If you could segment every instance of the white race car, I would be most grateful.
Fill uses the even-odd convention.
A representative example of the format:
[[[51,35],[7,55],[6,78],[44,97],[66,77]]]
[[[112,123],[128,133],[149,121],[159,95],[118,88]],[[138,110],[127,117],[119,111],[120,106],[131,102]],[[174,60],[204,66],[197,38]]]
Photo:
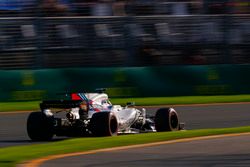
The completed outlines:
[[[113,136],[118,134],[127,133],[159,132],[164,131],[176,131],[182,129],[184,125],[179,123],[179,118],[177,112],[172,108],[161,108],[157,110],[154,116],[149,116],[144,108],[141,109],[135,108],[133,103],[129,103],[124,107],[117,105],[112,105],[108,98],[108,95],[102,91],[98,91],[97,93],[71,93],[71,100],[57,100],[43,101],[40,105],[41,111],[30,113],[27,122],[27,131],[31,140],[36,141],[44,141],[51,140],[54,135],[59,136]]]

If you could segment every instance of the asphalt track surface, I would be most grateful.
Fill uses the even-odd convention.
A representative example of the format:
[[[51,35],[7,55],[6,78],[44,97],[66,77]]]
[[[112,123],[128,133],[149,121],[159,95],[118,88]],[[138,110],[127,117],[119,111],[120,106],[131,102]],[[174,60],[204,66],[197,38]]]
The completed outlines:
[[[185,122],[187,130],[195,129],[216,128],[234,127],[241,126],[246,126],[250,125],[250,103],[246,103],[242,104],[227,104],[205,105],[179,106],[174,106],[180,117],[181,122]],[[26,121],[29,113],[0,113],[0,148],[10,146],[21,145],[34,144],[28,137],[26,130]],[[158,107],[147,107],[147,113],[152,114],[156,111]],[[60,140],[65,138],[55,138],[54,142],[55,141]]]
[[[208,167],[250,167],[250,143],[249,145],[250,138],[250,134],[245,136],[226,137],[214,139],[204,140],[197,140],[185,142],[168,144],[134,149],[134,148],[117,151],[100,152],[100,153],[82,155],[78,156],[65,157],[60,159],[56,159],[44,162],[39,166],[44,167],[53,167],[57,166],[64,167],[108,167],[112,166],[121,167],[153,167],[164,167],[168,166],[175,167],[197,167],[201,166]]]

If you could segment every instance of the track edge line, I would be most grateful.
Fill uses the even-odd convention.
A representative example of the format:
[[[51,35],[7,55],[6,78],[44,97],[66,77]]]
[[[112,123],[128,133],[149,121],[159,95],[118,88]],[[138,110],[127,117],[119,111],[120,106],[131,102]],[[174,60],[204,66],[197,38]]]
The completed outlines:
[[[107,152],[123,150],[128,149],[137,148],[154,146],[166,144],[170,144],[187,142],[201,140],[213,139],[227,137],[241,136],[246,135],[250,135],[250,132],[243,132],[243,133],[223,134],[219,135],[203,136],[197,137],[187,138],[172,140],[156,142],[148,143],[144,144],[140,144],[125,146],[121,146],[109,148],[100,149],[87,151],[70,153],[53,155],[48,156],[31,160],[17,165],[17,167],[38,167],[42,164],[47,161],[73,156],[85,155],[89,154],[93,154],[103,152]]]

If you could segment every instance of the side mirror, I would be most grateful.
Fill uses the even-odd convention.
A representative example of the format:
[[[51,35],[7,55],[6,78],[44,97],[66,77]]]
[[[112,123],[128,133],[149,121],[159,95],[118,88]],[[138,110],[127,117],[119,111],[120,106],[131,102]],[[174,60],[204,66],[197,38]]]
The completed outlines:
[[[135,106],[135,102],[127,102],[127,106],[126,104],[127,107],[131,107]]]

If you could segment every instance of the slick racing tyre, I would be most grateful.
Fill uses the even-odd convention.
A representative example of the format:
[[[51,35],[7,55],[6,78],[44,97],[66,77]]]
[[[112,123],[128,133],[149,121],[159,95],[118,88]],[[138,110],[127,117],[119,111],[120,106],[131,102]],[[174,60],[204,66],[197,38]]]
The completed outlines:
[[[156,112],[155,119],[155,125],[156,131],[160,132],[167,131],[175,131],[179,130],[179,120],[177,112],[172,108],[161,108]]]
[[[93,135],[96,136],[113,136],[117,135],[118,129],[118,124],[116,116],[111,112],[100,112],[93,114],[93,115],[90,121],[90,129]]]
[[[40,112],[31,112],[29,116],[27,122],[27,130],[28,136],[29,136],[31,140],[36,141],[46,141],[51,140],[54,134],[53,131],[53,117],[46,116],[44,113]]]

